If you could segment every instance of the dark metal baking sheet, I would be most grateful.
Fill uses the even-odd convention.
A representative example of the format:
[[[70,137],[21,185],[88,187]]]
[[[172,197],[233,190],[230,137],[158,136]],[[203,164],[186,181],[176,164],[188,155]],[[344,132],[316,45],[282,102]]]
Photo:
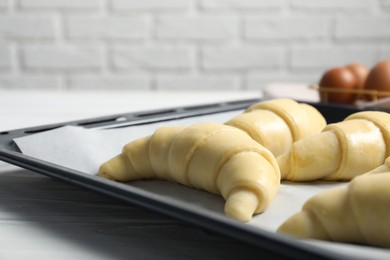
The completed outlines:
[[[341,255],[324,249],[301,243],[296,240],[282,235],[261,230],[215,215],[202,213],[187,207],[162,200],[162,199],[140,189],[80,172],[75,170],[44,161],[22,154],[12,140],[18,137],[26,136],[68,125],[81,126],[86,128],[117,127],[143,124],[176,119],[245,109],[251,104],[261,101],[261,99],[251,99],[194,106],[176,107],[168,109],[144,111],[108,116],[41,126],[26,128],[0,132],[0,160],[28,169],[41,174],[66,181],[140,206],[155,211],[208,230],[222,234],[272,252],[277,256],[294,259],[310,258],[321,259],[339,259]],[[329,123],[341,121],[348,115],[362,110],[353,106],[336,105],[305,102],[314,106],[322,113]],[[343,255],[343,259],[347,258]]]

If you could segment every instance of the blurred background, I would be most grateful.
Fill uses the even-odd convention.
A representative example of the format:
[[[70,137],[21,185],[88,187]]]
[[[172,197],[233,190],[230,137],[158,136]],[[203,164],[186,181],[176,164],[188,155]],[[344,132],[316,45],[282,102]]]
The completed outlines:
[[[317,82],[325,69],[355,61],[370,67],[381,59],[390,57],[390,0],[238,0],[0,0],[0,88],[5,89],[104,90],[256,90],[274,82],[306,83]]]

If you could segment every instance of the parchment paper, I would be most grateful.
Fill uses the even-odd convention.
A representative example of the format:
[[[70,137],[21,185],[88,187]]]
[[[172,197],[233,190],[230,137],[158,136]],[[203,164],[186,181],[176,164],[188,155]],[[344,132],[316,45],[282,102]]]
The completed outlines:
[[[243,111],[235,111],[161,122],[111,129],[87,129],[79,127],[67,126],[53,130],[15,139],[15,142],[23,153],[30,156],[83,172],[87,174],[96,175],[100,165],[109,159],[121,152],[123,145],[137,138],[152,134],[158,127],[168,125],[190,125],[197,122],[225,122]],[[254,227],[274,232],[280,224],[293,214],[299,211],[306,199],[323,190],[346,184],[347,183],[316,181],[303,183],[282,182],[278,193],[271,205],[264,213],[254,216],[252,220],[244,225],[250,225]],[[148,181],[136,181],[128,184],[150,191],[171,200],[189,205],[200,211],[212,211],[223,216],[224,201],[221,197],[174,183],[158,180]],[[348,256],[357,257],[382,258],[390,259],[390,250],[371,247],[312,240],[305,240],[303,242],[326,248]]]

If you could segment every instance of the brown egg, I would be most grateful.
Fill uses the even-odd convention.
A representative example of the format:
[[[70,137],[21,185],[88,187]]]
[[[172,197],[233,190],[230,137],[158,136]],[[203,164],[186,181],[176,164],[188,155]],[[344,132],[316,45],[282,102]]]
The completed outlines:
[[[390,60],[383,60],[379,62],[370,70],[370,71],[366,80],[364,88],[369,90],[369,89],[381,91],[390,91]],[[370,100],[376,99],[371,95],[367,95],[367,99]],[[378,98],[380,98],[389,97],[386,95],[378,95],[377,99]]]
[[[359,63],[351,63],[345,66],[345,67],[351,71],[355,76],[357,79],[358,83],[357,87],[358,89],[362,89],[363,88],[367,77],[369,72],[369,69],[365,66]]]
[[[344,67],[335,67],[325,72],[320,80],[319,84],[319,88],[331,88],[345,90],[352,90],[357,88],[358,81],[354,74],[348,69]],[[332,103],[353,104],[356,99],[356,93],[340,92],[334,92],[320,91],[320,100],[323,102]]]

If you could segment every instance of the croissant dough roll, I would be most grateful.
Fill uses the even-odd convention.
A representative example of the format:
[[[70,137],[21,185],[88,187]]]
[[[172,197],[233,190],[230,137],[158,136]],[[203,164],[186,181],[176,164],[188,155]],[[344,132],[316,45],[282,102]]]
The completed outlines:
[[[225,124],[233,126],[246,132],[255,140],[270,150],[276,156],[286,152],[290,149],[292,143],[303,138],[320,132],[326,125],[326,120],[318,110],[312,106],[304,103],[299,103],[291,99],[283,98],[259,102],[246,109],[243,113],[226,122]]]
[[[286,234],[302,238],[309,238],[345,242],[365,244],[386,247],[390,247],[390,226],[388,222],[390,218],[390,172],[364,175],[355,178],[346,185],[321,192],[308,199],[303,206],[302,211],[295,214],[288,218],[277,230],[277,232]]]
[[[244,222],[249,221],[253,215],[264,211],[268,206],[277,192],[280,182],[280,172],[275,158],[270,151],[255,141],[243,131],[227,125],[215,123],[200,123],[185,127],[162,127],[158,129],[150,136],[138,139],[125,145],[122,153],[102,164],[99,170],[100,176],[119,181],[129,181],[143,179],[158,178],[171,181],[220,195],[226,200],[225,207],[225,212],[228,216]]]
[[[282,179],[294,181],[306,181],[319,179],[336,180],[350,180],[355,177],[374,169],[384,163],[385,158],[389,157],[390,139],[390,114],[378,111],[366,111],[353,114],[341,122],[327,125],[321,133],[302,139],[294,143],[290,151],[277,157],[277,160],[281,170]]]
[[[365,175],[370,174],[374,174],[381,173],[390,172],[390,157],[387,157],[385,160],[384,164],[383,164],[372,170],[366,173],[363,174]]]

